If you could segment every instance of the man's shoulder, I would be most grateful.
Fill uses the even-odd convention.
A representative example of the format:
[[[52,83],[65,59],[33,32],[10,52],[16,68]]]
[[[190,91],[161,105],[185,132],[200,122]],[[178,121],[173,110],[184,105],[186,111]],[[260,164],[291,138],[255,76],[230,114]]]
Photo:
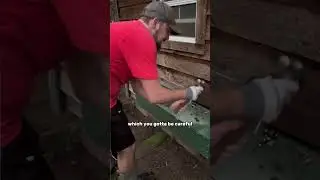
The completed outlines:
[[[146,40],[153,41],[153,38],[151,34],[141,22],[137,20],[130,20],[128,21],[112,22],[110,26],[111,30],[111,33],[119,34],[125,39],[127,39],[128,38],[124,36],[128,36],[132,37],[129,39],[134,39],[135,41],[139,40],[139,41],[143,40],[144,41]]]

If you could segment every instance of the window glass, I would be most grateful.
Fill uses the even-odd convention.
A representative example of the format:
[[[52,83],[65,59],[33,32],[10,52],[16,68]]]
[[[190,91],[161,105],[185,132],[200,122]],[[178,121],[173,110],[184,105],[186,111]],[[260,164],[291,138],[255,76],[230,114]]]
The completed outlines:
[[[175,13],[175,17],[178,18],[179,18],[179,6],[174,6],[172,7]]]
[[[178,36],[191,37],[195,37],[195,23],[177,23],[178,26],[181,32],[182,33]]]
[[[183,1],[181,1],[181,4],[183,5],[173,5],[172,7],[175,13],[176,21],[178,27],[181,32],[180,36],[179,34],[178,36],[183,37],[195,38],[196,34],[196,12],[197,8],[196,7],[196,3],[188,4],[183,4]],[[166,2],[170,1],[174,3],[177,1],[167,0],[163,0]]]
[[[192,18],[196,18],[196,4],[194,3],[195,4],[191,4],[183,5],[179,6],[180,10],[180,19]]]

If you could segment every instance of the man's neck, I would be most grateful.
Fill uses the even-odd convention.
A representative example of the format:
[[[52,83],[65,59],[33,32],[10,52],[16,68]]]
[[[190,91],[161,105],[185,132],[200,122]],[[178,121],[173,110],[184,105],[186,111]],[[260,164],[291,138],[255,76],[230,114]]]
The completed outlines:
[[[139,21],[146,27],[148,31],[152,34],[151,30],[150,30],[148,25],[141,19],[137,20]]]

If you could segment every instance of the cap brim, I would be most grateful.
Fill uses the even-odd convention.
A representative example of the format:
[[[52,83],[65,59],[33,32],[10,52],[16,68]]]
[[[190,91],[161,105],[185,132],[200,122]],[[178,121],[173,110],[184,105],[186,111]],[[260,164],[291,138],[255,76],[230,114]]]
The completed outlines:
[[[177,35],[181,34],[181,30],[176,26],[178,25],[170,25],[170,31],[171,35]]]

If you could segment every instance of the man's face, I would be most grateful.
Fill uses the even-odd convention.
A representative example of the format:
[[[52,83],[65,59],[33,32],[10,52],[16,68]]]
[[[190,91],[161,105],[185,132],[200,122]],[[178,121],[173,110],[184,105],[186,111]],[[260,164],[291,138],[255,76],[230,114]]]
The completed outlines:
[[[157,48],[160,49],[162,42],[163,42],[169,39],[170,32],[170,28],[167,23],[159,22],[160,21],[156,22],[153,30],[153,35],[157,45]]]

